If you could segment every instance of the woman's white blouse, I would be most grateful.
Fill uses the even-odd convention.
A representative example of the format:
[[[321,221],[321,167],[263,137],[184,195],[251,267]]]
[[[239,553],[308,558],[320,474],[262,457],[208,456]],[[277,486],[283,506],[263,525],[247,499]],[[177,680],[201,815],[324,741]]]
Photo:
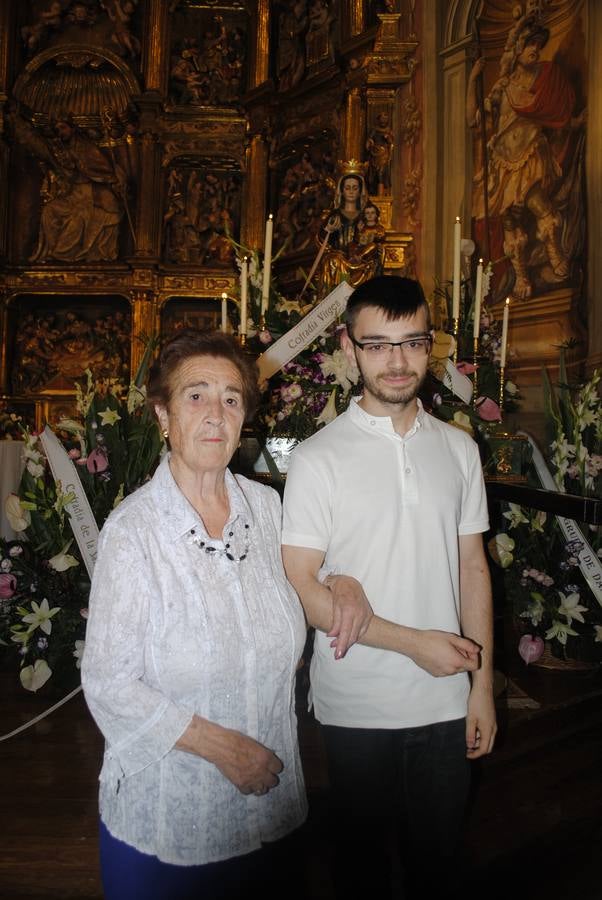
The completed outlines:
[[[307,812],[294,709],[294,679],[306,632],[301,606],[283,571],[280,548],[280,500],[273,489],[225,472],[231,512],[221,543],[208,537],[202,521],[176,485],[166,456],[151,481],[124,500],[102,528],[92,586],[82,676],[87,703],[107,742],[100,779],[100,814],[110,833],[128,844],[169,863],[187,865],[208,863],[247,853],[290,832],[304,821]],[[173,748],[195,714],[250,736],[272,750],[284,762],[279,785],[262,796],[244,796],[214,765],[197,756]]]

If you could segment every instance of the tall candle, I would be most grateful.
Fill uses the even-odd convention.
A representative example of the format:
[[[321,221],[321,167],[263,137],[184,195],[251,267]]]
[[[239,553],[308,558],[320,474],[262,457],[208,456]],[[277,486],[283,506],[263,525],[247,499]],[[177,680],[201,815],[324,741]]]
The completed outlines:
[[[453,268],[452,301],[452,315],[453,319],[459,319],[460,311],[460,290],[461,268],[461,221],[459,217],[456,217],[454,228]]]
[[[221,332],[226,333],[227,329],[227,293],[223,292],[221,296]]]
[[[262,287],[261,315],[264,316],[268,308],[269,302],[269,295],[271,271],[272,248],[273,232],[273,215],[270,214],[266,222],[264,249],[263,282]]]
[[[510,298],[507,296],[503,314],[502,335],[501,344],[500,367],[504,368],[506,364],[507,346],[508,334],[509,314]]]
[[[242,262],[240,280],[240,319],[239,334],[246,334],[247,330],[247,315],[248,269],[248,259],[245,255]]]
[[[476,282],[474,302],[473,338],[478,339],[480,331],[480,318],[482,297],[483,285],[483,260],[479,259],[476,276]]]

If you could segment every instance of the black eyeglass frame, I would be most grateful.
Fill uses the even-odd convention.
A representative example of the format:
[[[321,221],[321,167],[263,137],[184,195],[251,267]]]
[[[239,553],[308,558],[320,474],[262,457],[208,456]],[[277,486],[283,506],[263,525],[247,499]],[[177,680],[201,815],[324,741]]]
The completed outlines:
[[[362,350],[364,350],[366,346],[375,345],[384,346],[391,348],[390,353],[394,347],[400,347],[403,349],[403,345],[419,340],[426,340],[427,344],[426,351],[428,352],[432,346],[433,342],[433,335],[429,333],[420,334],[402,341],[396,342],[381,340],[373,340],[361,342],[356,340],[348,331],[348,336],[353,345],[360,348]]]

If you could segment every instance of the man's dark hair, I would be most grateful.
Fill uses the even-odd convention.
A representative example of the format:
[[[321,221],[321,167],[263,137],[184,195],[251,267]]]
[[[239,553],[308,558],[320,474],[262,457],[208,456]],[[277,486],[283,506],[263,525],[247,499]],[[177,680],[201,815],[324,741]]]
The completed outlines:
[[[346,308],[346,322],[348,330],[351,331],[360,310],[366,307],[374,307],[382,310],[387,319],[409,318],[415,314],[422,308],[426,310],[427,330],[431,329],[430,316],[430,310],[422,288],[418,281],[404,277],[394,276],[378,276],[368,280],[359,286],[350,296]]]

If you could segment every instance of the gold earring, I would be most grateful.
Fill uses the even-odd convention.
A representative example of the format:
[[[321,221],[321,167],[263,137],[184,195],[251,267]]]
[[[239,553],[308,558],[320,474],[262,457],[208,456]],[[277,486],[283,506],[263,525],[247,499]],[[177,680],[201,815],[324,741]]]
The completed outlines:
[[[162,432],[163,437],[166,441],[168,438],[168,430],[166,429],[165,428]]]

